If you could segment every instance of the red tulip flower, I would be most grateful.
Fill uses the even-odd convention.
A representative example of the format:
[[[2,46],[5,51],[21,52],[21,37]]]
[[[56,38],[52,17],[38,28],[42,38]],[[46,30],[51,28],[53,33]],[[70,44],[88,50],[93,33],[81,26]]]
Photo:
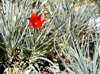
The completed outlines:
[[[32,17],[27,18],[30,22],[32,24],[29,24],[29,27],[34,27],[35,29],[43,27],[42,26],[42,25],[46,20],[43,19],[41,22],[41,18],[42,14],[41,14],[38,16],[36,16],[33,12],[31,16]]]

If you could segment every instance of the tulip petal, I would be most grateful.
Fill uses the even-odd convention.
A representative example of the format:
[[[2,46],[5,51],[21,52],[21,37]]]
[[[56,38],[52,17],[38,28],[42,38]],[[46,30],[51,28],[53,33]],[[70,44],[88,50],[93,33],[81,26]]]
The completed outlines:
[[[37,18],[36,14],[32,13],[31,18],[32,20],[33,18],[33,20]]]
[[[40,21],[41,21],[41,18],[42,14],[41,14],[36,18]]]
[[[39,24],[38,23],[37,27],[40,28],[42,27],[42,23],[40,21]]]
[[[37,25],[33,25],[33,26],[36,30],[38,28]]]
[[[32,22],[31,18],[26,18],[31,22]]]
[[[33,27],[33,25],[31,24],[29,24],[29,27]]]
[[[37,17],[33,12],[31,16],[32,17],[27,18],[31,23],[32,25]]]
[[[46,20],[43,19],[41,23],[43,24]]]
[[[41,14],[38,16],[36,16],[33,12],[31,16],[32,17],[27,18],[30,22],[32,24],[29,24],[29,27],[34,27],[35,29],[43,27],[42,26],[42,24],[47,20],[42,20],[41,22],[41,18],[42,14]]]
[[[41,24],[37,27],[40,28],[42,27],[42,24]]]

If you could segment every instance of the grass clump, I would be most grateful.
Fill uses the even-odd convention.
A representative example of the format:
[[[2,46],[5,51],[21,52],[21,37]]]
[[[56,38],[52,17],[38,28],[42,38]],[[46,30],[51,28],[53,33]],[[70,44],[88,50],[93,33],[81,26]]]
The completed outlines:
[[[86,1],[76,0],[37,0],[31,1],[33,0],[21,0],[9,1],[11,0],[4,1],[6,0],[2,0],[0,4],[0,16],[1,14],[0,21],[0,63],[1,61],[0,66],[4,68],[4,73],[17,74],[30,74],[36,73],[34,74],[49,72],[47,73],[61,74],[59,73],[68,74],[66,73],[73,74],[89,74],[93,73],[94,74],[98,74],[100,73],[99,68],[100,68],[99,59],[99,35],[98,31],[99,31],[97,24],[95,20],[99,17],[98,13],[99,9],[96,4],[95,4],[90,1],[84,0]],[[29,22],[26,17],[30,17],[32,12],[34,12],[37,16],[43,13],[42,18],[48,20],[43,24],[42,28],[36,29],[32,28],[34,27],[29,27]],[[91,20],[94,20],[94,21],[91,22]],[[44,69],[46,70],[41,70]]]

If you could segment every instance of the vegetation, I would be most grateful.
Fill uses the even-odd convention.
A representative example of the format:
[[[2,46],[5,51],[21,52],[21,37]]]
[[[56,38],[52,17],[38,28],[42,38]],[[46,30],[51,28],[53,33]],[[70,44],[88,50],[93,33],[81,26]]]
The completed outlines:
[[[100,12],[97,2],[94,3],[94,2],[86,0],[82,1],[82,0],[34,0],[1,0],[0,5],[0,73],[7,74],[49,74],[47,73],[54,74],[100,74],[100,44],[99,39],[100,41],[99,32],[100,19],[99,10]],[[31,17],[31,13],[35,13],[38,17],[41,13],[42,15],[42,19],[44,19],[47,21],[41,26],[43,27],[35,29],[34,27],[29,27],[30,21],[26,18]]]

